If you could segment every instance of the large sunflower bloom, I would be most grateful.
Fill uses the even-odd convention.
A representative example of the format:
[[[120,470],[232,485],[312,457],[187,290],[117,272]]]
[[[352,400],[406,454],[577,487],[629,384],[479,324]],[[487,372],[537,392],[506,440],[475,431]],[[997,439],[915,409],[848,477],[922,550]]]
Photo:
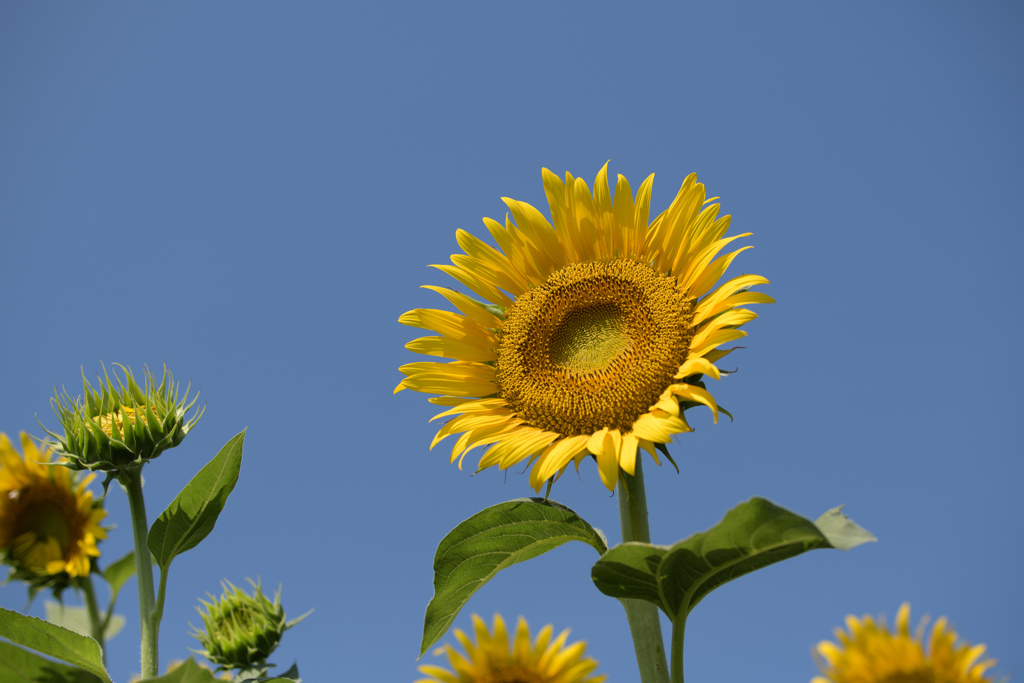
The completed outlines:
[[[601,683],[607,677],[591,675],[598,665],[597,661],[584,655],[586,644],[582,641],[566,646],[569,630],[564,631],[552,642],[553,628],[550,624],[542,628],[532,644],[529,628],[524,618],[519,617],[513,642],[510,649],[505,623],[500,615],[494,615],[493,635],[483,620],[474,613],[473,618],[476,643],[458,628],[453,632],[465,650],[464,656],[448,644],[434,651],[435,656],[447,653],[451,669],[433,665],[421,665],[419,671],[428,676],[415,683]]]
[[[402,323],[439,333],[411,341],[406,348],[421,354],[450,358],[451,362],[417,362],[399,368],[405,377],[398,387],[439,395],[430,401],[451,408],[435,417],[453,417],[438,432],[430,448],[447,436],[459,433],[450,458],[459,462],[472,447],[490,446],[478,466],[507,468],[527,459],[533,463],[530,484],[536,489],[588,455],[595,456],[603,484],[614,490],[620,469],[634,475],[638,447],[658,461],[655,444],[669,443],[675,434],[690,431],[683,410],[702,403],[718,418],[719,406],[700,380],[704,374],[718,380],[723,373],[713,364],[729,352],[718,348],[747,334],[738,328],[757,316],[740,306],[774,301],[748,288],[769,282],[759,275],[744,275],[716,285],[740,250],[719,256],[725,246],[745,234],[724,238],[731,217],[718,215],[720,206],[705,198],[704,186],[691,173],[666,211],[648,221],[653,174],[644,181],[635,197],[626,178],[619,176],[612,198],[604,165],[590,190],[585,181],[567,174],[564,182],[545,168],[542,176],[554,226],[531,204],[503,198],[510,211],[504,226],[489,218],[483,219],[500,250],[460,229],[455,236],[464,253],[452,255],[452,265],[437,265],[488,303],[442,287],[426,286],[444,296],[459,312],[416,308],[400,317]]]
[[[22,432],[20,438],[24,455],[18,455],[6,434],[0,433],[0,549],[5,561],[19,571],[38,576],[66,574],[70,577],[87,576],[90,570],[90,558],[100,556],[96,541],[106,538],[106,531],[99,525],[107,511],[94,503],[92,493],[86,488],[96,475],[91,474],[75,482],[74,474],[67,467],[51,464],[51,452],[47,450],[41,453],[26,433]]]
[[[824,675],[813,678],[811,683],[983,683],[994,680],[984,673],[997,662],[993,659],[978,661],[986,650],[984,644],[972,646],[959,642],[956,632],[948,628],[946,616],[938,619],[932,628],[926,653],[924,634],[927,620],[922,620],[913,635],[909,631],[910,605],[904,602],[897,614],[895,632],[890,632],[882,618],[876,621],[868,614],[859,619],[851,615],[845,620],[849,634],[838,627],[835,631],[839,644],[827,641],[818,644],[819,667]]]

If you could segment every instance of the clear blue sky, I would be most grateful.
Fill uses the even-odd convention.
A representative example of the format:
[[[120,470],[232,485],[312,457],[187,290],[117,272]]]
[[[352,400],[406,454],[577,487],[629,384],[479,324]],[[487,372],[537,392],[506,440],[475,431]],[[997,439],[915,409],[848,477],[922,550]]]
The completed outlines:
[[[503,195],[530,202],[546,213],[540,168],[592,178],[606,160],[634,184],[656,172],[652,209],[663,210],[686,175],[694,170],[733,217],[733,232],[755,233],[733,270],[767,275],[777,305],[765,306],[715,395],[737,418],[714,426],[705,413],[672,449],[681,469],[647,467],[654,541],[668,544],[711,525],[736,503],[758,494],[811,518],[840,503],[881,541],[846,553],[817,551],[726,585],[695,610],[687,630],[687,675],[695,681],[807,681],[816,671],[808,650],[849,613],[889,613],[909,599],[917,616],[947,614],[965,638],[987,643],[1002,673],[1024,677],[1019,496],[1022,482],[1020,312],[1024,94],[1024,10],[1018,3],[683,3],[634,7],[596,3],[260,3],[4,3],[0,8],[0,429],[10,434],[56,424],[48,402],[54,385],[80,390],[80,366],[92,378],[102,362],[170,369],[201,391],[207,414],[184,444],[146,468],[146,494],[153,517],[226,440],[248,426],[241,480],[209,541],[175,561],[162,631],[162,663],[187,654],[197,597],[256,574],[282,591],[288,613],[316,612],[284,638],[276,663],[298,662],[307,681],[412,681],[436,544],[452,526],[487,505],[530,494],[526,475],[450,467],[443,452],[428,452],[435,408],[414,392],[391,395],[415,331],[396,322],[406,309],[444,304],[421,284],[453,284],[427,264],[448,262],[458,227],[486,237],[481,217],[504,217]],[[455,625],[466,628],[470,612],[572,628],[614,682],[637,680],[623,609],[590,584],[593,550],[579,543],[510,569],[479,591]],[[557,483],[552,495],[618,540],[617,506],[590,463]],[[138,669],[136,633],[128,631],[111,643],[111,673],[120,682]],[[131,546],[124,495],[109,495],[110,515],[119,525],[101,551],[116,558]],[[21,585],[0,588],[0,604],[24,607]],[[132,583],[119,607],[134,620],[137,610]]]

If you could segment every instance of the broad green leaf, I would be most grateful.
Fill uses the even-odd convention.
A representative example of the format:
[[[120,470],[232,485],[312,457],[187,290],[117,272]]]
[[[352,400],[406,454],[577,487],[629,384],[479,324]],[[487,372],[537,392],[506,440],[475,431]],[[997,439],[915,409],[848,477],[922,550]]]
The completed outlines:
[[[5,642],[0,642],[0,681],[7,683],[77,683],[99,683],[100,679],[87,671],[49,660],[29,651]]]
[[[129,551],[127,554],[107,567],[102,573],[103,576],[109,585],[114,596],[116,596],[121,588],[128,579],[135,575],[136,567],[134,556],[134,551]]]
[[[162,569],[166,570],[173,558],[194,547],[209,534],[237,481],[241,464],[243,439],[245,435],[244,431],[231,439],[211,461],[191,480],[153,524],[149,532],[147,545]]]
[[[143,679],[140,683],[223,683],[222,681],[218,681],[211,669],[203,667],[198,664],[191,657],[173,670],[159,677]]]
[[[91,626],[86,606],[68,606],[52,601],[45,601],[44,605],[46,616],[46,621],[73,631],[84,636],[91,636]],[[103,637],[105,641],[109,641],[123,629],[126,621],[124,617],[115,613],[111,618],[104,632]],[[101,618],[105,617],[104,613]]]
[[[600,591],[613,597],[642,599],[655,604],[677,624],[713,589],[735,578],[812,549],[837,547],[848,549],[875,538],[842,515],[837,507],[822,516],[825,529],[764,499],[755,498],[730,510],[722,521],[707,531],[696,534],[670,547],[636,543],[621,544],[605,553],[592,569],[592,578]]]
[[[92,673],[102,681],[111,683],[103,665],[100,647],[93,639],[37,618],[21,614],[4,608],[0,608],[0,635],[14,643],[73,665]]]
[[[608,549],[604,536],[570,509],[560,504],[538,498],[523,498],[489,507],[462,522],[441,541],[434,558],[434,595],[427,607],[420,656],[440,639],[448,629],[460,610],[475,592],[503,569],[542,554],[569,541],[583,541],[602,554]]]

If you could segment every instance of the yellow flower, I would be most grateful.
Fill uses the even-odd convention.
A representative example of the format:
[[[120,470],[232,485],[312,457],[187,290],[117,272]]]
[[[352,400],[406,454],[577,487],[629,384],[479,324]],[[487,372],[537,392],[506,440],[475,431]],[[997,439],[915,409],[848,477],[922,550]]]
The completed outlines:
[[[927,618],[923,619],[913,635],[909,632],[910,604],[904,602],[896,615],[896,632],[889,632],[883,617],[876,621],[868,614],[859,619],[850,614],[845,621],[849,634],[838,628],[834,631],[840,644],[824,641],[816,647],[821,672],[825,675],[813,678],[811,683],[983,683],[994,680],[984,673],[997,662],[993,659],[978,661],[986,649],[984,645],[971,646],[959,641],[956,632],[947,628],[947,617],[939,618],[932,628],[926,654],[924,640]]]
[[[465,650],[464,656],[448,644],[434,651],[435,656],[447,654],[451,669],[433,665],[422,665],[418,669],[429,678],[419,679],[416,683],[599,683],[605,680],[605,675],[591,676],[599,663],[592,658],[584,657],[585,640],[566,646],[569,630],[565,630],[552,642],[553,627],[549,624],[541,630],[532,645],[528,625],[524,618],[519,617],[514,639],[510,649],[505,623],[499,614],[494,615],[493,634],[489,631],[485,622],[474,613],[473,618],[476,643],[458,628],[453,632]]]
[[[96,541],[106,538],[106,531],[99,525],[107,512],[94,503],[92,493],[86,488],[96,475],[91,474],[75,482],[72,472],[65,467],[51,464],[51,452],[47,450],[40,453],[28,435],[22,431],[20,438],[24,455],[18,455],[6,434],[0,433],[0,548],[5,562],[13,566],[17,572],[27,572],[33,575],[56,575],[63,572],[71,577],[86,576],[90,570],[90,558],[100,556]]]
[[[627,180],[620,174],[612,198],[604,165],[591,191],[583,180],[567,173],[565,182],[544,168],[543,180],[554,226],[529,204],[505,198],[511,213],[504,226],[488,218],[483,219],[500,250],[459,229],[455,236],[464,253],[452,255],[453,265],[436,265],[489,303],[483,303],[453,290],[428,285],[461,312],[417,308],[400,316],[401,323],[439,333],[411,341],[406,348],[421,354],[454,359],[450,362],[414,362],[399,369],[406,376],[395,390],[409,389],[439,395],[430,401],[451,408],[435,417],[453,417],[437,434],[431,447],[447,436],[461,432],[450,457],[453,462],[478,446],[490,446],[478,466],[507,468],[527,459],[533,464],[530,483],[535,488],[594,454],[603,484],[613,490],[621,470],[634,475],[638,447],[658,458],[654,445],[670,442],[675,434],[691,431],[683,411],[700,403],[711,409],[717,422],[719,406],[700,380],[704,374],[718,380],[723,373],[713,364],[731,351],[718,348],[747,334],[738,328],[757,316],[740,306],[774,301],[748,288],[769,282],[759,275],[744,275],[716,285],[735,256],[748,247],[719,256],[725,246],[742,235],[724,238],[731,217],[718,215],[720,206],[705,198],[704,186],[691,173],[667,210],[649,222],[652,175],[645,180],[635,198]]]

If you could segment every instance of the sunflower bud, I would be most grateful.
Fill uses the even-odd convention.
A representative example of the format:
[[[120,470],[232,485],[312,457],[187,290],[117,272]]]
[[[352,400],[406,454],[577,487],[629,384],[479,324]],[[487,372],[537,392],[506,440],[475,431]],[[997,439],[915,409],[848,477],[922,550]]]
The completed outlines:
[[[209,596],[213,602],[200,601],[206,608],[205,613],[201,608],[197,608],[204,621],[205,631],[193,628],[193,636],[199,640],[204,649],[198,652],[223,669],[243,669],[264,664],[279,643],[284,632],[302,620],[305,615],[288,623],[280,600],[280,589],[276,592],[272,603],[262,592],[260,584],[247,579],[254,589],[252,596],[227,581],[221,582],[224,592],[219,599]]]
[[[66,392],[56,394],[51,403],[65,433],[63,437],[47,430],[54,441],[49,442],[61,455],[67,457],[72,468],[116,472],[155,458],[165,450],[179,445],[202,415],[202,408],[186,421],[185,416],[195,403],[199,395],[188,401],[189,386],[179,402],[179,385],[174,383],[172,375],[165,366],[161,382],[157,385],[153,374],[146,368],[143,387],[137,384],[130,369],[118,364],[125,376],[123,380],[114,372],[115,387],[104,367],[103,377],[98,379],[99,390],[94,389],[83,375],[83,398],[72,399]]]

